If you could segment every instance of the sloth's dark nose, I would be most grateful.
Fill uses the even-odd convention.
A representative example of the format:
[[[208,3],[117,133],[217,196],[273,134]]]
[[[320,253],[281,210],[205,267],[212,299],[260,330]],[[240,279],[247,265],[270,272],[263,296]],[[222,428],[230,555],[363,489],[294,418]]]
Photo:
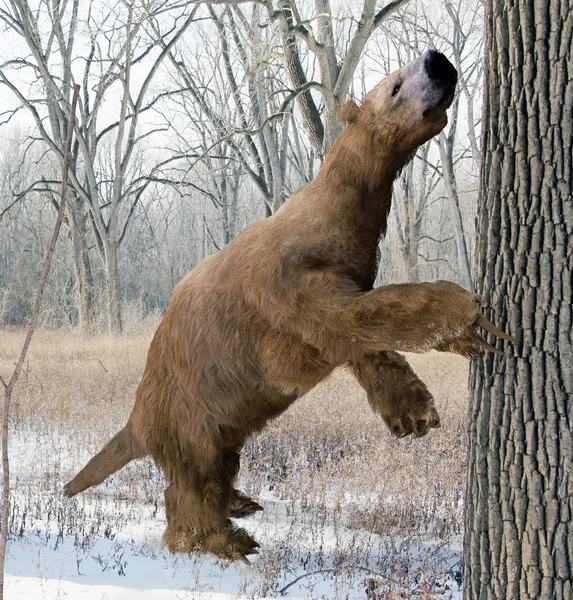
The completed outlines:
[[[428,77],[445,87],[453,87],[456,85],[458,76],[457,71],[444,55],[434,50],[430,50],[425,53],[424,64]]]

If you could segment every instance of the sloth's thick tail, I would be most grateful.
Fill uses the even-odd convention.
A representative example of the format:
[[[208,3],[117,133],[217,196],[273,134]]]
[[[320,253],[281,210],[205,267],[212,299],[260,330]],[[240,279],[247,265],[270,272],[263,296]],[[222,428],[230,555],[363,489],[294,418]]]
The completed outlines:
[[[99,483],[134,459],[145,456],[147,452],[141,443],[133,435],[131,424],[129,420],[125,427],[114,436],[103,449],[90,460],[86,465],[64,488],[65,497],[71,497]]]

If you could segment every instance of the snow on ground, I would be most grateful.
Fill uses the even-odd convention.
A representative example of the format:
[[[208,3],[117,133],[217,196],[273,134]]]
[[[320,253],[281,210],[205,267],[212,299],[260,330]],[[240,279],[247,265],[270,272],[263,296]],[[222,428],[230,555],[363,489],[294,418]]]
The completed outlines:
[[[417,441],[391,439],[344,372],[326,382],[321,390],[276,421],[246,447],[239,487],[263,504],[265,511],[240,522],[261,544],[260,555],[252,558],[252,565],[228,564],[205,556],[173,556],[160,545],[165,523],[163,500],[165,481],[149,459],[133,462],[100,485],[69,500],[62,496],[63,485],[109,438],[125,420],[144,359],[141,341],[109,343],[116,353],[106,359],[108,346],[99,340],[55,342],[50,336],[32,359],[14,406],[10,439],[11,481],[10,536],[6,566],[6,599],[87,600],[221,600],[282,597],[322,599],[345,600],[364,599],[367,579],[376,581],[379,598],[457,598],[462,597],[451,577],[460,559],[459,534],[463,476],[459,476],[463,455],[466,408],[456,404],[467,379],[467,366],[430,357],[425,371],[448,418],[434,435]],[[430,540],[425,531],[449,541]],[[141,361],[127,360],[137,351]],[[103,378],[100,357],[107,366]],[[444,363],[456,376],[446,373]]]
[[[328,525],[322,530],[303,519],[293,527],[293,516],[288,505],[269,496],[262,500],[266,512],[239,523],[249,529],[262,544],[261,555],[252,559],[252,566],[226,563],[202,556],[174,556],[161,547],[160,541],[165,522],[161,519],[148,520],[126,526],[113,540],[98,535],[79,541],[77,536],[60,536],[36,523],[20,538],[13,539],[9,546],[6,568],[6,595],[7,599],[150,600],[227,600],[243,598],[267,598],[280,596],[280,590],[306,572],[331,568],[336,564],[349,567],[336,573],[327,572],[304,578],[286,590],[285,598],[365,598],[365,580],[371,578],[383,582],[382,578],[361,570],[357,565],[370,565],[373,571],[380,572],[377,559],[401,541],[383,539],[366,533],[348,530],[335,524]],[[410,554],[411,566],[428,562],[429,557],[445,571],[459,560],[459,547],[444,548],[431,544],[411,543],[406,555]],[[445,580],[450,590],[435,597],[462,598],[451,577]],[[286,564],[277,564],[274,558],[277,554],[290,557]],[[288,546],[296,548],[294,553],[280,552]],[[356,556],[347,557],[344,549],[351,549]]]
[[[269,490],[257,499],[266,509],[249,519],[237,521],[261,543],[260,555],[252,558],[250,566],[239,563],[231,564],[200,555],[172,555],[160,545],[165,523],[164,509],[158,501],[165,482],[150,463],[134,462],[119,475],[111,477],[102,485],[71,500],[62,498],[63,475],[78,458],[71,449],[69,435],[21,429],[11,435],[12,486],[11,535],[7,553],[5,587],[7,599],[150,600],[220,600],[281,597],[281,589],[288,587],[282,595],[289,598],[364,599],[366,582],[370,578],[379,582],[380,597],[392,590],[410,590],[411,594],[399,597],[434,598],[461,598],[457,585],[447,573],[460,559],[459,542],[447,545],[436,542],[386,537],[348,527],[345,513],[328,494],[321,496],[320,507],[285,501]],[[355,493],[346,494],[343,504],[347,507],[353,502],[366,507],[373,498]],[[126,487],[134,479],[152,488]],[[87,458],[94,448],[83,448],[79,462]],[[430,590],[432,594],[420,595],[420,590]]]

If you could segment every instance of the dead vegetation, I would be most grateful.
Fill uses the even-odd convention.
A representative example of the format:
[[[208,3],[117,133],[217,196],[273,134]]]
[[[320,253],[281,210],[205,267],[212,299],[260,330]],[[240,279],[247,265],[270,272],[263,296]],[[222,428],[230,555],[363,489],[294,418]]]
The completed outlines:
[[[249,441],[243,451],[239,488],[256,498],[272,496],[283,501],[293,533],[297,525],[309,531],[310,546],[298,545],[289,537],[274,545],[268,543],[256,564],[258,593],[276,591],[295,577],[280,568],[294,559],[309,570],[348,564],[372,565],[373,547],[356,541],[339,549],[338,559],[322,557],[321,528],[343,526],[368,535],[375,534],[405,540],[433,538],[445,542],[461,532],[464,496],[468,361],[455,355],[408,355],[411,365],[433,393],[443,424],[422,439],[391,437],[385,425],[371,411],[364,394],[349,372],[339,370]],[[43,522],[42,531],[52,531],[53,539],[75,536],[79,557],[100,537],[111,539],[131,520],[141,519],[142,507],[147,518],[163,519],[163,479],[150,460],[135,461],[100,486],[68,501],[62,497],[62,483],[108,440],[130,413],[151,335],[82,337],[70,331],[40,331],[32,346],[13,400],[11,451],[16,464],[32,464],[28,472],[17,472],[12,495],[14,502],[10,525],[12,537],[34,535],[34,523]],[[9,372],[24,334],[20,331],[0,332],[0,374]],[[391,563],[397,570],[405,545],[394,543],[390,549],[377,549],[375,564]],[[256,526],[265,529],[265,520],[279,518],[267,509]]]

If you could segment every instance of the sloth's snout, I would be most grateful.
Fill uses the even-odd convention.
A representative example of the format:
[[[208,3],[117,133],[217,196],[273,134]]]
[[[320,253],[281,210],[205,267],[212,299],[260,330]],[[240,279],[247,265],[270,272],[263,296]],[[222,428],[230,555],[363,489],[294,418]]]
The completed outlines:
[[[458,76],[457,70],[454,67],[444,55],[434,50],[430,50],[425,53],[424,60],[424,67],[429,78],[442,88],[450,89],[454,88],[457,82]]]

